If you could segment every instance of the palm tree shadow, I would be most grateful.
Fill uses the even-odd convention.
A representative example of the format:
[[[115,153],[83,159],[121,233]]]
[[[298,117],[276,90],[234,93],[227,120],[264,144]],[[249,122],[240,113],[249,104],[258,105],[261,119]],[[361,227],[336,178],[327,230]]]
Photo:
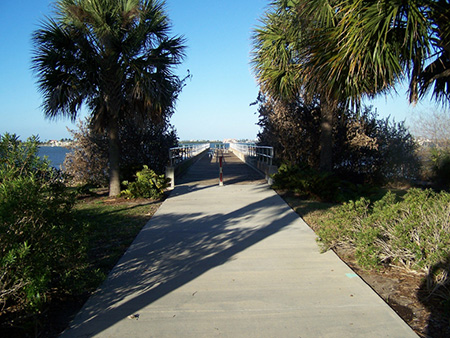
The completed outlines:
[[[208,215],[197,213],[155,215],[138,236],[129,249],[110,274],[107,280],[94,297],[91,297],[63,337],[78,336],[86,333],[90,336],[97,334],[130,315],[137,313],[141,309],[201,275],[211,269],[227,262],[236,254],[283,229],[299,218],[286,207],[287,212],[274,213],[273,219],[264,226],[252,224],[251,220],[254,214],[279,201],[280,196],[274,195],[263,200],[253,203],[231,212],[222,214]],[[247,220],[247,227],[242,227],[237,224],[244,219]]]
[[[426,277],[422,283],[417,293],[418,298],[423,305],[431,312],[428,321],[426,331],[426,337],[450,337],[450,255],[448,255],[446,259],[432,266]]]

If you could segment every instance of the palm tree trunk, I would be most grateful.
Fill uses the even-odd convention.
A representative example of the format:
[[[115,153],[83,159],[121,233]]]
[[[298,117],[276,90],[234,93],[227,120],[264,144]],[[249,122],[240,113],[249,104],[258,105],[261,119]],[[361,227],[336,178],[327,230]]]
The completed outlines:
[[[333,137],[332,135],[334,110],[336,109],[336,104],[334,104],[328,100],[324,100],[322,103],[321,114],[320,149],[320,164],[319,164],[321,172],[331,172],[333,169]]]
[[[111,198],[120,194],[120,158],[119,135],[119,115],[121,104],[121,99],[122,95],[121,88],[121,80],[117,75],[121,73],[117,69],[116,65],[117,61],[112,55],[110,59],[105,59],[105,64],[110,66],[105,66],[105,71],[101,77],[105,94],[104,99],[106,104],[106,108],[108,112],[107,116],[107,128],[109,147],[109,195]]]
[[[112,197],[116,196],[120,194],[120,171],[119,162],[120,158],[119,141],[119,128],[117,118],[111,118],[109,122],[108,134],[109,148],[109,196]]]

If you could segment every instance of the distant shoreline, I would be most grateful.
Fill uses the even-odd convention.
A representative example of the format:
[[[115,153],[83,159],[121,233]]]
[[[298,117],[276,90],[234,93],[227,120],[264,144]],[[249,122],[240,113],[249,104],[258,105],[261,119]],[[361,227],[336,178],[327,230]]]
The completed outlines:
[[[70,141],[64,141],[50,140],[52,141],[43,142],[39,144],[39,146],[44,147],[59,147],[70,148],[73,146],[74,142],[75,141],[68,140]]]
[[[214,143],[254,143],[257,141],[253,140],[240,140],[230,139],[226,139],[222,141],[216,140],[184,140],[177,142],[181,145],[182,144],[191,144]],[[49,140],[51,141],[41,142],[38,146],[45,147],[62,147],[67,148],[69,149],[74,147],[75,141],[71,140]]]

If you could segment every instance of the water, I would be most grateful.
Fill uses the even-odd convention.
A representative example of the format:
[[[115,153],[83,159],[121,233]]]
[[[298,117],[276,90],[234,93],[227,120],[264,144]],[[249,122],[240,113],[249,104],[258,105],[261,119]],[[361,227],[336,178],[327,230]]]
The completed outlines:
[[[40,148],[39,146],[38,156],[41,157],[47,156],[49,161],[50,161],[52,166],[59,169],[62,168],[65,157],[67,153],[71,151],[70,149],[63,147],[57,147],[41,146]]]
[[[65,157],[67,153],[71,151],[70,149],[63,147],[40,146],[42,147],[39,147],[38,156],[43,157],[43,156],[47,156],[50,161],[52,166],[59,169],[62,168]],[[211,148],[215,148],[217,144],[218,145],[222,145],[223,144],[226,148],[230,147],[228,143],[225,144],[221,143],[211,143]],[[194,144],[194,143],[183,143],[183,145],[187,145]]]

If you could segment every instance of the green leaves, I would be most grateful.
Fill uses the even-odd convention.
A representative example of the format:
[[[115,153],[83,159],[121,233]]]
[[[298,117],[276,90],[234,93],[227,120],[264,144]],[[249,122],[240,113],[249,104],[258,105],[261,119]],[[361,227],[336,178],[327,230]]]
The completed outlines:
[[[20,141],[18,135],[6,133],[0,136],[0,184],[9,180],[15,179],[19,176],[24,176],[33,175],[42,176],[48,168],[49,164],[47,160],[38,158],[36,154],[38,150],[38,137],[34,136],[28,138],[26,142]]]
[[[370,268],[376,267],[384,264],[396,264],[407,268],[426,271],[435,265],[445,261],[450,253],[450,194],[444,192],[436,193],[429,190],[411,189],[402,199],[398,199],[393,193],[388,193],[380,200],[371,205],[368,200],[363,198],[357,201],[351,201],[335,209],[333,216],[323,221],[318,231],[318,235],[325,247],[330,248],[341,245],[352,246],[356,251],[358,260],[361,265]]]
[[[277,172],[273,177],[275,182],[273,187],[276,189],[286,189],[294,192],[299,195],[324,201],[332,201],[337,197],[339,190],[340,180],[332,174],[328,173],[319,172],[306,165],[300,165],[282,164]]]
[[[184,37],[169,37],[170,25],[162,1],[152,0],[59,0],[56,5],[57,14],[55,19],[48,19],[33,36],[35,53],[33,60],[33,68],[37,74],[39,87],[44,99],[43,107],[45,115],[50,118],[67,117],[75,120],[82,105],[86,104],[91,111],[92,126],[98,131],[106,131],[110,139],[110,194],[115,195],[120,191],[119,172],[119,153],[112,150],[118,148],[119,140],[115,137],[119,120],[133,119],[138,116],[158,122],[165,121],[173,114],[175,102],[183,84],[173,72],[173,68],[184,59]]]
[[[71,222],[70,211],[73,205],[74,201],[71,195],[67,193],[61,179],[46,160],[40,159],[37,155],[38,143],[37,138],[33,137],[24,142],[20,141],[16,135],[4,134],[0,139],[0,295],[0,304],[11,300],[21,307],[29,307],[32,312],[39,311],[45,300],[45,296],[55,277],[63,268],[65,260],[71,258],[71,248],[77,245],[77,230]]]
[[[144,165],[142,170],[136,173],[136,181],[131,183],[127,181],[122,183],[128,188],[122,192],[121,195],[130,198],[150,198],[157,199],[163,197],[164,191],[167,187],[170,179],[165,178],[165,175],[160,175],[156,174],[153,170],[149,169],[148,166]]]
[[[281,84],[289,79],[289,86],[291,91],[298,94],[317,92],[331,96],[340,101],[358,103],[363,96],[373,96],[381,92],[392,89],[399,80],[410,78],[410,99],[412,103],[425,95],[434,83],[434,95],[437,100],[448,100],[450,96],[448,83],[450,78],[448,70],[450,63],[448,43],[450,28],[450,3],[443,1],[417,0],[403,1],[324,0],[316,1],[291,0],[293,1],[275,1],[262,21],[264,26],[255,31],[254,42],[255,49],[253,61],[255,72],[264,91],[276,97],[289,97],[290,92]],[[286,70],[286,60],[298,66],[293,72],[297,72],[297,76],[289,74]],[[283,39],[285,45],[281,47],[276,42]],[[275,38],[273,31],[281,33]]]
[[[262,20],[264,26],[257,29],[253,37],[254,45],[253,59],[252,63],[259,82],[264,92],[268,93],[272,96],[277,98],[289,100],[297,96],[301,89],[301,81],[298,80],[301,75],[302,66],[299,62],[299,49],[296,47],[301,43],[303,32],[295,28],[295,22],[297,21],[290,10],[280,10],[275,7],[272,12],[267,13]]]

